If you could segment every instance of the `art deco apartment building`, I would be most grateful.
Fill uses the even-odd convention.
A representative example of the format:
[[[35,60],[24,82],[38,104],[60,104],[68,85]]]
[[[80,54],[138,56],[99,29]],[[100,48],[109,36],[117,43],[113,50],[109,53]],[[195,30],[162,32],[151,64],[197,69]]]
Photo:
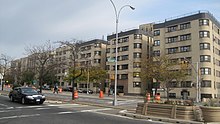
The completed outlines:
[[[118,91],[122,91],[127,94],[140,94],[145,93],[146,87],[146,83],[142,83],[140,78],[141,66],[141,60],[149,56],[150,47],[153,40],[152,39],[151,35],[150,35],[145,32],[138,29],[133,29],[135,30],[131,30],[124,32],[120,32],[119,35],[118,43],[117,48],[118,52],[117,61],[117,67],[117,80],[118,78],[117,87]],[[106,54],[107,60],[115,60],[116,43],[115,34],[107,36],[108,43],[107,46]],[[114,84],[115,66],[115,62],[110,61],[106,61],[106,69],[108,70],[109,78],[109,82],[108,87],[112,89],[114,89]]]
[[[97,39],[93,40],[81,43],[80,42],[77,46],[79,50],[76,54],[77,54],[76,59],[76,67],[83,68],[94,66],[99,66],[103,68],[104,69],[105,68],[106,50],[106,46],[107,42],[103,40]],[[56,63],[58,66],[54,68],[56,70],[55,74],[57,78],[50,82],[50,83],[56,81],[57,81],[58,85],[61,87],[65,88],[69,86],[72,86],[71,82],[68,82],[64,80],[65,77],[68,73],[69,68],[73,66],[74,63],[72,58],[72,52],[73,52],[70,47],[66,46],[61,46],[63,47],[56,48],[54,52],[53,53],[53,58]],[[17,78],[19,75],[14,73],[19,72],[21,75],[21,73],[29,69],[37,73],[36,68],[36,62],[37,62],[34,55],[30,55],[27,57],[21,58],[16,60],[12,62],[11,66],[13,74],[13,75],[17,75]],[[80,82],[77,87],[82,89],[87,87],[87,82]],[[92,80],[89,84],[89,89],[94,90],[97,86],[98,85],[93,85]],[[38,75],[36,75],[37,79]],[[47,82],[43,82],[46,83],[47,85]]]
[[[174,18],[170,19],[166,19],[164,22],[152,24],[145,24],[140,26],[140,30],[149,30],[150,26],[154,34],[153,50],[154,56],[168,55],[172,57],[173,61],[180,61],[178,62],[186,61],[188,62],[189,70],[190,77],[185,81],[178,83],[174,81],[171,86],[173,90],[170,91],[169,97],[178,98],[183,98],[185,99],[190,98],[194,98],[198,97],[201,101],[202,98],[209,98],[220,97],[220,23],[216,20],[214,16],[208,12],[198,11],[200,12],[193,13],[179,17]]]
[[[106,44],[107,42],[103,40],[97,39],[95,39],[93,40],[81,43],[78,44],[76,48],[80,50],[75,54],[77,54],[75,62],[77,68],[88,68],[94,66],[99,66],[103,68],[104,70],[105,66],[105,62]],[[57,69],[57,73],[56,75],[59,82],[59,86],[65,87],[72,86],[71,82],[66,82],[64,79],[68,72],[69,67],[73,66],[74,63],[72,59],[73,57],[71,49],[67,46],[62,46],[64,47],[57,48],[56,51],[55,60],[58,62],[63,63],[63,67],[62,65]],[[87,88],[87,82],[80,82],[77,87],[81,89]],[[98,85],[93,85],[92,80],[88,85],[91,90],[95,90],[97,86]]]

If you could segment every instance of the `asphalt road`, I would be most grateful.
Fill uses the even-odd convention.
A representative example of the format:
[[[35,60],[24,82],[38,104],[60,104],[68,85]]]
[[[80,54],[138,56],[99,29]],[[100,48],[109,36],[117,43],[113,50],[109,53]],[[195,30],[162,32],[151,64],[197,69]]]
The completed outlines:
[[[139,124],[157,124],[160,122],[153,122],[145,120],[139,120],[122,116],[117,114],[120,111],[110,108],[106,108],[90,106],[86,105],[73,104],[67,103],[69,104],[49,104],[49,103],[41,105],[32,105],[34,104],[23,105],[19,103],[14,102],[10,102],[7,96],[1,96],[0,94],[0,124],[134,124],[132,123]]]

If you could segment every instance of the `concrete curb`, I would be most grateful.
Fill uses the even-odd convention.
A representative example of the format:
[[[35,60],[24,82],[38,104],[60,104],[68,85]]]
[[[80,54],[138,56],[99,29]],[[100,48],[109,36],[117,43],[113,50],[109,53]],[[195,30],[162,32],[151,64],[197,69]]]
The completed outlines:
[[[173,119],[160,117],[158,118],[159,117],[147,116],[138,114],[130,113],[126,111],[121,111],[118,113],[122,115],[123,116],[124,116],[140,119],[145,119],[154,121],[163,122],[173,123],[184,124],[205,124],[202,122],[190,121],[177,119]]]

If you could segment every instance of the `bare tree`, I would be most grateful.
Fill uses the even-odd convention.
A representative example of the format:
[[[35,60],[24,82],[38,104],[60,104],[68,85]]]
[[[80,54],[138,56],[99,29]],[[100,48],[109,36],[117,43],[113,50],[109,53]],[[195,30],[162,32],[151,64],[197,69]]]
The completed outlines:
[[[38,46],[34,46],[28,47],[25,49],[27,53],[29,56],[30,61],[32,61],[34,69],[37,71],[38,78],[39,80],[40,92],[42,92],[42,87],[44,76],[45,76],[53,69],[58,66],[57,65],[55,61],[54,63],[54,50],[55,50],[50,41],[45,42],[47,43]]]
[[[75,64],[77,64],[76,61],[78,57],[78,53],[80,52],[79,47],[79,46],[83,41],[78,40],[74,39],[71,41],[59,41],[55,43],[59,43],[62,46],[66,46],[68,47],[70,52],[71,52],[71,57],[69,58],[73,63],[70,68],[69,73],[69,77],[73,78],[71,79],[72,81],[72,100],[74,100],[75,99],[73,94],[75,89],[74,87],[76,86],[75,81],[76,79],[82,75],[82,68],[79,74],[78,71],[79,69],[76,68],[77,65]]]
[[[11,65],[12,58],[4,54],[1,54],[0,63],[0,73],[5,81],[5,76],[8,71],[9,73],[10,67],[10,63]],[[3,82],[1,82],[2,86],[2,91],[4,89],[4,85]]]

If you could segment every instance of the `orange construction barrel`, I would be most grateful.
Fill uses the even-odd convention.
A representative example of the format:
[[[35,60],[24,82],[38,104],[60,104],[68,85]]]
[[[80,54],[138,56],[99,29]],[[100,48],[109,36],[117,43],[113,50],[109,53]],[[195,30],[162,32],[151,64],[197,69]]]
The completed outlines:
[[[147,93],[146,96],[147,103],[148,102],[150,101],[150,93]]]
[[[62,88],[59,88],[59,93],[62,93]]]
[[[74,99],[78,99],[78,91],[74,91]]]
[[[160,100],[160,94],[156,94],[155,99],[156,100]]]
[[[103,92],[104,91],[100,91],[99,98],[103,98],[104,97]]]

